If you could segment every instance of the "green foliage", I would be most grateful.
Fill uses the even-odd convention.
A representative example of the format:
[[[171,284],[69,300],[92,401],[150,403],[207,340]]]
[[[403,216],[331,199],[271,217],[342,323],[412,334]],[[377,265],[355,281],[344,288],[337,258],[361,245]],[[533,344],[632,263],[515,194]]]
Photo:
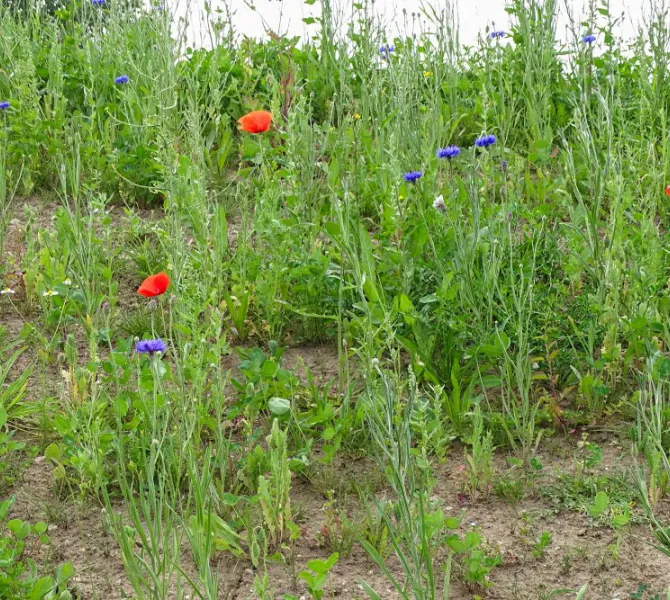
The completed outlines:
[[[457,440],[465,446],[464,485],[473,503],[491,493],[515,506],[535,493],[612,531],[615,558],[631,521],[649,520],[659,551],[670,553],[670,533],[656,511],[670,485],[670,347],[666,187],[670,181],[667,13],[658,2],[631,42],[616,39],[616,21],[604,6],[571,23],[571,40],[557,39],[557,0],[510,0],[506,39],[483,35],[473,47],[459,47],[455,20],[425,3],[420,12],[430,23],[414,35],[397,34],[393,52],[378,52],[385,38],[365,2],[354,3],[339,32],[331,1],[323,1],[310,38],[239,39],[225,14],[206,9],[208,47],[186,47],[184,25],[167,11],[132,0],[13,2],[0,5],[0,100],[11,104],[0,111],[0,318],[9,325],[0,334],[0,490],[18,482],[25,449],[38,439],[60,494],[102,503],[135,596],[153,600],[220,597],[219,553],[251,559],[256,596],[275,596],[265,562],[281,561],[315,598],[324,598],[329,571],[360,542],[401,598],[446,599],[455,578],[480,595],[492,584],[501,558],[479,530],[467,527],[432,495]],[[602,474],[609,446],[584,434],[577,444],[573,470],[552,475],[537,458],[543,439],[630,420],[639,468],[633,490],[625,475]],[[40,580],[16,534],[40,541],[42,527],[12,522],[3,550],[11,561],[5,594],[66,598],[69,569]],[[301,510],[292,493],[294,477],[328,498],[320,542],[334,553],[298,574],[296,550]],[[135,293],[143,278],[164,269],[172,280],[167,294],[149,300]],[[244,133],[236,123],[243,114],[258,109],[272,111],[272,128],[260,134]],[[540,561],[552,540],[547,531],[528,526],[529,554]],[[159,337],[168,345],[165,355],[138,355],[134,340]],[[436,149],[457,144],[462,152],[449,160],[436,157]],[[483,134],[496,134],[496,143],[485,150],[473,144]],[[345,502],[355,491],[368,503],[362,511]],[[509,469],[494,469],[494,448],[508,459]],[[598,35],[593,46],[581,41],[582,29]],[[415,184],[402,179],[412,169],[423,174]],[[645,514],[631,510],[635,493]],[[377,458],[376,472],[363,460]]]
[[[267,437],[269,460],[269,474],[267,478],[261,474],[258,479],[258,499],[262,510],[264,526],[267,530],[269,543],[276,548],[281,542],[284,534],[284,529],[291,520],[291,503],[290,499],[291,473],[289,469],[287,451],[287,433],[279,429],[279,422],[276,418],[273,422],[271,434]]]
[[[240,393],[239,399],[228,412],[229,418],[234,418],[241,414],[245,415],[251,422],[260,411],[268,411],[278,417],[286,417],[290,411],[290,404],[289,399],[298,385],[297,379],[293,373],[281,367],[281,357],[284,350],[275,344],[271,344],[272,350],[269,357],[259,348],[239,350],[242,360],[240,364],[240,369],[245,379],[241,381],[233,378],[232,383]]]
[[[34,560],[24,555],[30,545],[48,545],[50,540],[47,534],[47,524],[43,522],[33,524],[17,519],[8,520],[8,514],[16,497],[10,497],[0,503],[0,527],[3,531],[3,535],[0,539],[0,563],[3,567],[0,571],[0,596],[7,598],[25,598],[29,600],[72,600],[73,596],[68,590],[68,582],[75,573],[71,563],[66,563],[56,568],[54,575],[39,576],[37,565]]]
[[[538,538],[535,543],[532,552],[533,557],[537,559],[541,559],[545,556],[545,552],[547,548],[551,543],[551,533],[547,531],[543,531]]]
[[[26,349],[25,345],[24,347],[18,347],[15,351],[10,347],[7,357],[3,359],[3,364],[0,368],[0,412],[4,417],[1,428],[8,421],[20,418],[24,418],[37,410],[38,406],[33,406],[21,401],[26,392],[26,388],[32,372],[32,366],[23,369],[19,376],[15,377],[10,380],[9,375],[15,372],[13,368],[15,364]]]
[[[640,583],[635,591],[631,592],[628,596],[629,600],[663,600],[668,597],[668,594],[670,594],[670,589],[666,592],[660,591],[656,593],[650,588],[653,587],[645,583]]]
[[[241,341],[245,340],[247,336],[247,318],[249,310],[250,300],[250,292],[236,285],[230,293],[225,293],[226,306],[232,321],[235,327],[234,332],[235,336]]]
[[[361,539],[362,545],[402,598],[426,598],[447,597],[451,586],[452,563],[455,558],[466,582],[484,587],[489,585],[489,572],[502,561],[499,555],[490,555],[483,547],[481,535],[473,529],[461,536],[456,531],[461,523],[461,518],[447,517],[443,510],[427,499],[427,492],[422,482],[427,478],[418,478],[419,472],[411,451],[412,437],[407,421],[407,414],[411,412],[413,395],[409,395],[400,413],[404,417],[396,421],[391,417],[400,410],[403,388],[388,375],[379,371],[379,380],[369,388],[368,419],[381,464],[386,467],[394,495],[394,514],[385,518],[392,547],[403,567],[403,573],[409,583],[405,588],[388,569],[386,560],[370,542]],[[361,583],[370,598],[379,598],[378,594],[366,583]],[[435,577],[435,571],[439,568],[445,573],[442,582]]]
[[[319,540],[322,545],[328,548],[344,558],[348,558],[351,553],[354,544],[356,540],[358,528],[356,526],[348,516],[345,509],[338,506],[337,500],[333,499],[325,503],[323,509],[325,520],[324,524],[319,533]]]
[[[336,552],[329,556],[327,560],[312,560],[307,563],[307,570],[302,571],[298,576],[306,582],[308,592],[313,600],[320,600],[324,597],[325,591],[325,586],[329,572],[337,562],[340,555]]]
[[[540,493],[556,505],[588,514],[598,494],[605,494],[617,508],[623,511],[630,505],[633,493],[630,483],[625,477],[614,475],[610,476],[604,475],[575,476],[568,474],[560,474],[554,484],[541,486]]]
[[[471,438],[471,453],[466,452],[465,457],[467,465],[468,486],[470,495],[474,498],[478,491],[486,498],[488,497],[492,483],[493,475],[493,456],[492,433],[488,430],[485,435],[483,430],[484,420],[480,406],[477,406],[474,413],[473,420],[473,426]]]

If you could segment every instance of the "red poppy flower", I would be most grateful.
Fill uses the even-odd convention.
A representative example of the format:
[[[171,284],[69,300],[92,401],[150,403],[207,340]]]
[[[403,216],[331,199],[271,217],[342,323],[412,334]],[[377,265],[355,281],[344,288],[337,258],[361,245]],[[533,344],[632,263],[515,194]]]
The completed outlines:
[[[153,297],[161,295],[166,291],[170,284],[169,276],[164,271],[146,278],[138,289],[139,294],[145,297]]]
[[[667,186],[666,186],[665,190],[665,194],[668,196],[670,196],[670,185],[669,185]]]
[[[269,129],[272,119],[272,114],[267,111],[252,111],[238,120],[242,130],[249,133],[256,134],[264,132]]]

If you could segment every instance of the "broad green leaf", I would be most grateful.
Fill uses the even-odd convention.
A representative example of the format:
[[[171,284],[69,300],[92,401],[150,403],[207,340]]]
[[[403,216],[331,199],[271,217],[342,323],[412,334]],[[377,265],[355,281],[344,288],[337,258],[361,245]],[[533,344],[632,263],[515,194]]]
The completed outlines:
[[[328,441],[332,440],[336,433],[335,429],[331,427],[327,427],[323,432],[321,436],[323,440]]]
[[[588,508],[589,514],[593,517],[597,517],[602,515],[606,510],[609,503],[609,497],[605,492],[601,491],[597,493],[593,503]]]
[[[222,494],[221,499],[222,503],[228,506],[235,506],[238,502],[240,499],[239,497],[235,495],[228,492],[225,492],[227,493]]]
[[[52,577],[46,576],[38,580],[32,587],[28,596],[29,600],[41,600],[55,587]]]
[[[339,558],[339,553],[335,552],[336,553],[331,554],[328,559],[324,560],[317,559],[307,562],[307,568],[319,575],[323,575],[328,573],[332,567],[336,564]]]
[[[331,238],[340,238],[342,231],[341,227],[339,223],[333,222],[328,222],[323,226]]]
[[[279,365],[275,361],[271,360],[265,360],[262,367],[262,374],[266,377],[270,378],[275,377],[279,369]]]
[[[278,416],[282,416],[290,412],[290,400],[278,397],[274,397],[269,400],[268,405],[269,409],[273,414]]]
[[[47,530],[47,524],[44,522],[37,522],[33,527],[34,531],[38,533],[38,534],[42,534],[46,532]]]
[[[29,524],[24,522],[19,519],[11,519],[7,524],[7,528],[18,540],[22,540],[26,538],[30,533],[31,528]]]

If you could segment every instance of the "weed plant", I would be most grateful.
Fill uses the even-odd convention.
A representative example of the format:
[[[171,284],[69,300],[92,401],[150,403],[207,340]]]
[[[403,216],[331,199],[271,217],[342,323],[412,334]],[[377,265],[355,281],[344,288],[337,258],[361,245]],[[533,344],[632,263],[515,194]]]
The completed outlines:
[[[171,4],[119,0],[6,0],[0,9],[0,490],[13,488],[37,446],[49,470],[49,486],[82,506],[96,502],[105,507],[105,526],[119,547],[128,582],[137,598],[218,598],[223,594],[222,555],[252,562],[257,597],[275,598],[270,563],[282,563],[292,574],[287,597],[327,598],[332,575],[360,543],[400,598],[445,599],[457,584],[481,596],[493,584],[501,557],[481,533],[433,497],[443,464],[464,453],[469,502],[491,501],[490,490],[516,506],[535,490],[544,440],[623,420],[632,426],[637,463],[634,487],[661,551],[669,554],[670,536],[658,509],[670,482],[668,382],[670,375],[669,214],[670,19],[663,1],[651,2],[632,40],[623,40],[607,3],[590,2],[585,16],[568,15],[568,40],[558,38],[559,3],[554,0],[509,0],[507,30],[484,29],[474,46],[462,46],[452,3],[406,15],[408,31],[392,37],[366,1],[341,8],[322,0],[303,40],[268,31],[262,39],[239,38],[228,11],[206,10],[207,46],[191,46]],[[577,472],[541,489],[546,497],[611,529],[615,559],[639,514],[627,512],[633,493],[624,479],[595,472],[602,456],[585,436]],[[0,506],[1,526],[12,534],[0,549],[10,569],[0,589],[65,600],[71,592],[72,566],[37,565],[26,557],[24,539],[44,536],[43,525],[8,519],[11,501]],[[294,490],[311,482],[326,501],[328,555],[300,564],[298,550],[309,530]],[[531,554],[539,562],[551,549],[552,535],[538,530]],[[364,505],[353,520],[338,491],[359,492]],[[382,482],[357,474],[363,459],[376,461]],[[495,466],[500,453],[514,466],[501,476]],[[296,369],[295,353],[306,356],[307,369]],[[361,583],[372,599],[383,593]]]

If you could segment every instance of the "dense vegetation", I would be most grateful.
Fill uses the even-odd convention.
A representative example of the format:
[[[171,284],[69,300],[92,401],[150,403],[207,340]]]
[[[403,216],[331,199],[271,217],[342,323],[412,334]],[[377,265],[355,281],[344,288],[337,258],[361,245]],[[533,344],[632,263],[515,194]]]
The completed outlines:
[[[461,48],[449,13],[423,12],[426,33],[388,40],[365,4],[350,6],[346,31],[334,32],[331,2],[325,0],[308,42],[269,33],[267,41],[238,40],[228,20],[211,21],[211,49],[186,48],[168,9],[112,0],[73,0],[35,8],[25,1],[0,6],[0,356],[0,489],[5,500],[0,505],[0,598],[124,597],[121,590],[81,592],[75,563],[38,559],[49,541],[49,517],[32,523],[12,505],[32,464],[50,466],[44,485],[76,511],[103,505],[102,524],[115,541],[134,598],[224,598],[223,554],[253,565],[253,598],[274,597],[270,565],[282,562],[292,577],[284,597],[330,597],[329,572],[355,548],[364,550],[390,591],[361,582],[357,597],[424,599],[496,596],[496,574],[509,558],[440,496],[442,466],[455,456],[464,461],[457,483],[465,504],[554,499],[568,522],[580,515],[612,535],[611,560],[618,561],[632,527],[654,532],[642,553],[670,555],[670,530],[664,527],[670,471],[670,263],[668,240],[670,189],[670,23],[666,9],[651,5],[649,19],[630,44],[616,38],[617,20],[597,4],[564,44],[556,39],[557,0],[510,0],[508,30],[484,32],[475,48]],[[320,490],[325,498],[320,554],[297,559],[296,549],[307,527],[293,497],[296,484]],[[577,472],[541,487],[545,444],[574,448]],[[615,479],[597,472],[603,449],[592,437],[605,429],[633,457]],[[315,348],[332,356],[333,370],[324,378],[282,360],[288,348],[308,361]],[[670,581],[637,581],[630,598],[659,598]],[[529,560],[542,560],[552,536],[540,530],[530,535]],[[250,132],[242,116],[257,109],[271,112],[272,124]],[[573,599],[584,582],[565,576]]]

